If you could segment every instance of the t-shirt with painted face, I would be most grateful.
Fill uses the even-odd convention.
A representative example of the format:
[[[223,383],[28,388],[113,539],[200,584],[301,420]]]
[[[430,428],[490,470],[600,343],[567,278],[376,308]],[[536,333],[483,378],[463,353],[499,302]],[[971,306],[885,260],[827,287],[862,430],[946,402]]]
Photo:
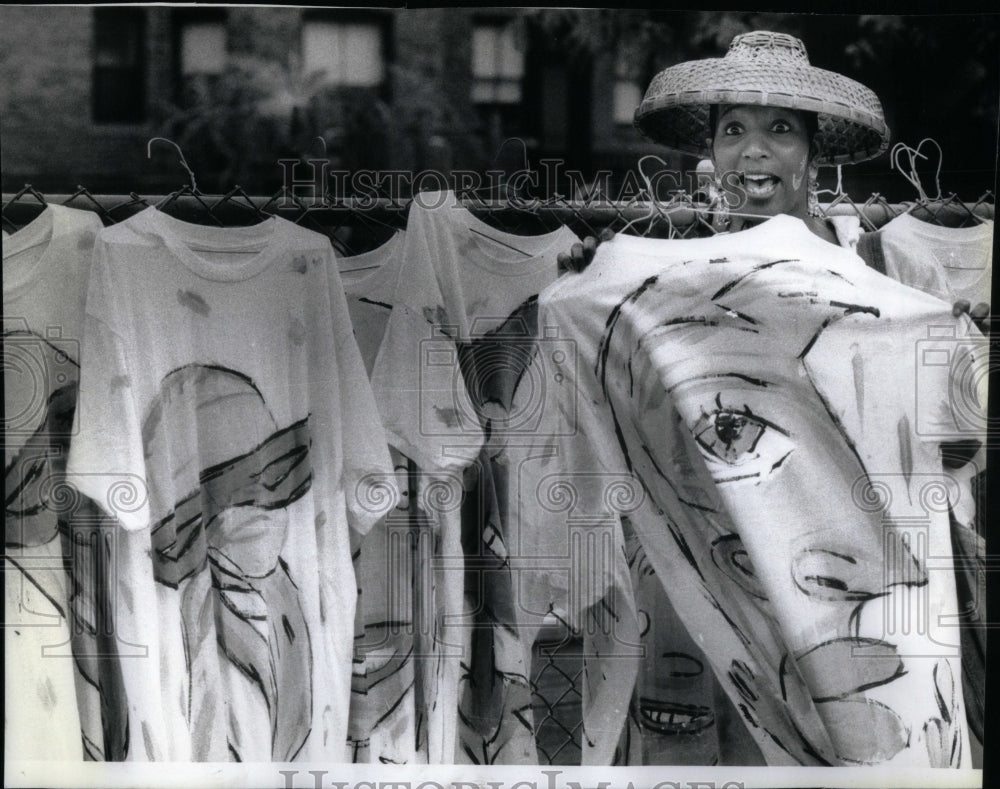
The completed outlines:
[[[69,520],[75,505],[63,477],[77,395],[84,300],[93,245],[103,225],[94,213],[50,204],[29,224],[3,240],[3,272],[5,520],[5,756],[9,759],[80,760],[92,732],[82,731],[75,688],[73,649],[81,645],[70,637],[72,582],[67,572]],[[90,664],[84,657],[76,670],[86,671]]]
[[[348,719],[356,590],[351,562],[351,531],[362,535],[394,506],[397,490],[373,397],[355,340],[331,245],[327,238],[275,217],[253,227],[215,228],[190,225],[151,208],[104,232],[96,245],[87,303],[80,399],[68,464],[70,482],[117,519],[113,572],[118,636],[146,657],[121,661],[133,760],[277,761],[342,759]]]
[[[854,255],[817,238],[798,220],[780,215],[737,235],[669,242],[621,237],[603,245],[585,274],[561,280],[541,296],[541,318],[576,343],[577,363],[551,391],[558,420],[540,430],[533,450],[539,459],[519,458],[521,496],[511,523],[539,556],[566,557],[575,541],[601,539],[620,547],[624,538],[609,515],[626,515],[684,627],[711,666],[746,722],[768,764],[969,766],[969,751],[959,665],[954,578],[947,509],[954,482],[942,469],[939,442],[979,435],[984,428],[981,385],[985,346],[968,318],[953,318],[950,305],[893,282],[864,266]],[[613,563],[584,572],[563,561],[568,584],[554,583],[559,569],[536,578],[526,602],[536,607],[561,598],[590,603],[612,585]],[[585,480],[624,472],[635,482],[634,494],[615,501]],[[684,700],[667,696],[649,705],[651,714]],[[699,710],[687,709],[683,720],[694,725]]]
[[[421,448],[421,464],[389,446],[401,495],[397,507],[365,536],[354,555],[359,598],[357,611],[348,758],[355,762],[384,763],[450,763],[454,761],[458,711],[458,691],[462,636],[457,624],[462,617],[463,573],[460,508],[463,493],[462,469],[477,458],[481,442],[470,429],[449,437],[446,430],[421,434],[419,419],[399,426],[408,431],[404,446]],[[404,232],[398,232],[383,245],[368,252],[338,259],[354,331],[366,368],[370,375],[385,336],[403,260]],[[457,397],[466,397],[460,376],[452,382],[458,391],[440,391],[437,410],[452,409]],[[373,393],[382,413],[393,406],[381,401],[386,392],[378,386]]]

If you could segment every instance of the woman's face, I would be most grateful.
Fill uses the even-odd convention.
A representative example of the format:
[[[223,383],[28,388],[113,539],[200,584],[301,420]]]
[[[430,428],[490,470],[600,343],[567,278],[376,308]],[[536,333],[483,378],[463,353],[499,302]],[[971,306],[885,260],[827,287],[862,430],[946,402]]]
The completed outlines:
[[[720,108],[712,143],[712,156],[717,173],[729,192],[738,183],[742,190],[739,203],[731,206],[735,211],[762,216],[785,214],[804,219],[808,218],[808,171],[812,150],[805,118],[799,111],[773,107],[746,105],[727,105]]]

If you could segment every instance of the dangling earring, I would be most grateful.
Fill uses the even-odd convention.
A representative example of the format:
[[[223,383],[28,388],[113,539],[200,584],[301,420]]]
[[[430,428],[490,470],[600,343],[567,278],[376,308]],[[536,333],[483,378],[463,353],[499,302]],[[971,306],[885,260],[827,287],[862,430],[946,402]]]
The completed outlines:
[[[730,208],[726,193],[723,188],[722,179],[716,174],[714,181],[714,192],[710,206],[712,213],[712,227],[716,233],[728,231],[731,223]]]
[[[822,213],[820,208],[818,194],[819,189],[818,176],[818,164],[811,164],[809,168],[809,179],[807,189],[807,211],[810,216],[815,217],[821,217]]]

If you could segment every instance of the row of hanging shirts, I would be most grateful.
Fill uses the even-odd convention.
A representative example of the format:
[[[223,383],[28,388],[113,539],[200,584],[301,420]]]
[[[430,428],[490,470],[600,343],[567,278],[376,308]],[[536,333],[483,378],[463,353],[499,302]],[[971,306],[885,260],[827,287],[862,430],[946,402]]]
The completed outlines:
[[[275,218],[249,228],[209,228],[183,223],[153,208],[106,230],[93,214],[55,206],[4,242],[5,359],[10,360],[5,445],[8,487],[18,491],[7,526],[8,595],[26,620],[14,639],[25,673],[22,715],[62,733],[45,744],[73,758],[118,759],[535,763],[538,758],[531,683],[534,634],[554,619],[581,622],[559,582],[527,613],[519,594],[550,570],[519,563],[541,539],[511,515],[525,481],[512,475],[508,446],[524,447],[551,415],[560,383],[573,379],[576,348],[558,329],[540,324],[538,296],[556,282],[556,256],[580,240],[565,227],[533,238],[504,233],[478,219],[443,192],[436,211],[411,207],[407,228],[370,253],[339,260],[324,237]],[[903,228],[896,278],[922,284],[906,266],[943,272],[945,287],[980,292],[990,269],[981,236],[992,227],[938,228],[919,222]],[[601,672],[581,704],[583,763],[638,761],[620,742],[639,670]],[[717,760],[720,746],[714,725],[690,758]],[[958,231],[969,231],[968,254],[949,268],[935,249],[954,255]],[[584,655],[614,654],[608,630],[584,643]],[[668,729],[662,711],[649,710],[637,730]],[[640,581],[619,579],[626,610]],[[670,608],[659,583],[647,611]],[[31,660],[39,651],[76,658],[61,663]],[[895,249],[891,225],[882,231],[887,262]],[[918,267],[911,263],[914,237],[928,254]],[[687,733],[701,718],[687,710],[678,730]],[[656,664],[641,668],[646,685],[658,683]]]

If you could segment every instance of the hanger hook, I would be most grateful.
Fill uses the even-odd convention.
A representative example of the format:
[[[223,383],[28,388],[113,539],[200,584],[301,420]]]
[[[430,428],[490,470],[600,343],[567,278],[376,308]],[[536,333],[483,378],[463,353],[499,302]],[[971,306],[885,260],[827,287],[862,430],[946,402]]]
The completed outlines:
[[[916,171],[916,158],[927,158],[917,150],[902,142],[897,142],[890,151],[890,167],[896,169],[917,191],[919,199],[925,203],[928,199]],[[900,156],[905,154],[909,161],[909,168],[905,170],[900,161]]]
[[[917,144],[916,151],[918,155],[920,150],[925,143],[929,143],[937,149],[938,155],[938,162],[935,174],[935,185],[937,190],[936,199],[940,201],[942,194],[940,179],[940,175],[943,164],[943,150],[937,141],[930,137],[925,137]],[[925,155],[921,158],[927,158]]]
[[[179,156],[180,163],[188,174],[191,180],[192,191],[197,193],[198,191],[194,174],[187,162],[185,158],[182,150],[178,144],[168,138],[160,137],[152,137],[147,144],[147,159],[151,158],[151,151],[152,143],[156,141],[161,141],[173,146],[176,150]]]
[[[655,154],[647,154],[639,158],[637,164],[637,168],[642,179],[646,187],[647,194],[651,201],[655,201],[655,196],[652,192],[652,188],[651,177],[646,175],[643,169],[643,164],[650,159],[656,159],[664,168],[668,167],[666,161],[661,157]]]
[[[324,158],[328,158],[328,152],[326,139],[322,135],[317,135],[315,140],[319,141],[322,148]]]
[[[512,136],[503,140],[498,148],[493,161],[495,165],[506,145],[511,142],[520,143],[521,150],[523,155],[524,172],[530,171],[530,166],[528,158],[528,154],[527,145],[524,139],[518,136]]]

